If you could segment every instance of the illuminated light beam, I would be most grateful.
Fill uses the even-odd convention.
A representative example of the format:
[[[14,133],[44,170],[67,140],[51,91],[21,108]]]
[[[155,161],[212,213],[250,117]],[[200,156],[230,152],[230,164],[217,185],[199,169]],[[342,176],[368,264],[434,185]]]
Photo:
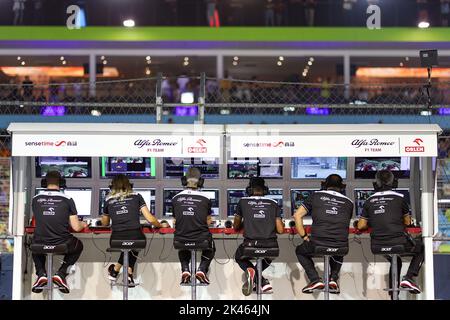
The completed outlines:
[[[428,78],[427,69],[423,68],[387,67],[361,67],[357,68],[356,75],[357,77],[378,78]],[[450,78],[450,68],[433,68],[432,75],[433,78]]]

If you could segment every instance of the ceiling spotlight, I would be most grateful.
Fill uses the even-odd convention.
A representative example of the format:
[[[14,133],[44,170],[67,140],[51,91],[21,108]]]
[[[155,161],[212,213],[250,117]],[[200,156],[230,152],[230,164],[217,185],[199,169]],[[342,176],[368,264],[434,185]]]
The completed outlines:
[[[26,64],[24,60],[23,62],[22,60],[21,65],[25,65]]]
[[[63,60],[62,63],[64,65],[68,64],[67,63],[67,61]]]
[[[233,64],[235,66],[239,65],[238,64],[238,62],[237,61],[233,61],[232,65]]]
[[[146,61],[147,64],[151,64],[151,60],[147,60],[149,61]]]
[[[308,76],[307,75],[307,73],[303,72],[302,75],[304,77]]]
[[[429,28],[430,24],[430,23],[426,21],[422,21],[420,22],[419,22],[418,26],[419,28],[424,29]]]
[[[409,61],[409,57],[405,57],[405,61]]]
[[[400,67],[402,67],[404,66],[403,62],[400,62],[399,66],[400,64]]]
[[[309,61],[314,62],[314,58],[312,56],[311,58],[310,56]]]
[[[107,60],[103,60],[103,64],[106,65],[108,63]]]
[[[183,64],[184,66],[188,66],[189,64],[189,62],[188,61],[184,61]]]
[[[148,68],[146,68],[146,72],[145,70],[146,75],[150,75],[151,74],[151,70]]]
[[[279,56],[279,60],[282,61],[284,61],[284,57],[283,56]]]
[[[146,60],[148,61],[152,59],[151,58],[150,56],[146,56]]]
[[[62,57],[61,55],[60,59],[61,61],[65,60],[63,55]]]
[[[101,57],[101,60],[105,60],[105,56],[103,54]]]
[[[184,57],[184,61],[189,61],[189,57]]]
[[[236,55],[233,59],[234,61],[238,61],[239,59],[238,55],[237,57]]]
[[[17,60],[21,60],[21,57],[19,56],[18,55]]]
[[[282,66],[282,62],[280,61],[278,61],[277,64],[278,66]]]
[[[313,64],[312,61],[308,61],[308,65],[311,66]]]
[[[135,26],[135,21],[132,19],[126,19],[128,20],[124,20],[123,23],[124,26],[130,28]]]
[[[92,110],[91,111],[91,115],[94,116],[101,116],[101,112],[98,110],[94,109]]]

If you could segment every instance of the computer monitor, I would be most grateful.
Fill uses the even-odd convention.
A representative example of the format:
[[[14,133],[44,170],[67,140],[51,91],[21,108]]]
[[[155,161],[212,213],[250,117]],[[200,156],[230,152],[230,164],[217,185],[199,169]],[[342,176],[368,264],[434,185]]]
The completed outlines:
[[[228,199],[228,203],[227,214],[229,217],[234,215],[236,211],[236,207],[240,199],[247,196],[245,189],[229,189],[227,192]],[[266,197],[276,201],[281,210],[281,215],[283,218],[283,190],[281,189],[271,189],[270,188],[269,193]]]
[[[397,179],[405,179],[410,177],[410,157],[355,157],[355,178],[366,179],[374,179],[377,171],[384,169],[391,171]]]
[[[40,178],[45,177],[48,172],[56,170],[60,172],[61,176],[68,178],[91,178],[91,157],[35,157],[35,172],[36,178]]]
[[[156,214],[155,201],[155,189],[147,188],[133,188],[133,192],[135,192],[141,194],[147,206],[152,214],[154,215]],[[107,188],[100,188],[99,199],[99,214],[102,214],[103,212],[105,200],[111,189]]]
[[[355,213],[357,218],[359,218],[362,214],[363,208],[365,201],[376,192],[372,189],[356,189],[354,190],[355,196]],[[411,206],[409,189],[399,188],[394,190],[395,192],[403,194],[406,200],[410,206]]]
[[[291,213],[293,216],[299,206],[303,204],[303,202],[307,200],[315,191],[318,191],[318,189],[293,189],[290,191],[291,197]],[[312,215],[310,214],[312,213],[308,212],[308,216]]]
[[[197,167],[200,171],[203,178],[208,179],[219,179],[219,162],[217,158],[180,158],[172,157],[170,158],[164,158],[164,177],[168,179],[178,179],[185,175],[189,167],[193,166]]]
[[[252,177],[260,177],[272,179],[281,179],[283,175],[283,158],[275,157],[268,157],[264,158],[236,158],[228,159],[227,163],[228,171],[228,179],[248,179]]]
[[[163,216],[173,216],[172,198],[184,190],[179,188],[175,188],[173,189],[164,189],[163,194],[164,199],[163,210]],[[209,197],[211,201],[212,207],[211,212],[211,216],[219,216],[220,212],[219,211],[219,190],[215,189],[202,189],[201,192],[205,193]]]
[[[74,200],[77,211],[79,216],[90,216],[91,214],[92,189],[88,188],[69,188],[60,191],[69,196]],[[42,193],[47,190],[43,188],[36,188],[36,195]]]
[[[291,175],[292,179],[324,179],[331,174],[338,174],[344,179],[346,178],[347,170],[347,158],[343,157],[296,157],[291,159]]]
[[[101,178],[108,178],[113,177],[119,174],[123,174],[128,177],[135,179],[144,178],[156,178],[156,158],[136,157],[100,157],[100,166]]]

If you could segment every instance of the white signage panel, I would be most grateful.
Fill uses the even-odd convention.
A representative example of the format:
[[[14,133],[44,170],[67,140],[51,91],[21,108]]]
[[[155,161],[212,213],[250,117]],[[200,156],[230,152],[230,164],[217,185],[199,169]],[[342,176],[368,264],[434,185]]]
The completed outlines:
[[[384,156],[408,156],[412,157],[419,156],[437,156],[437,136],[432,134],[417,136],[387,135],[349,135],[338,134],[334,135],[324,135],[278,136],[274,135],[258,136],[230,136],[230,157],[307,157],[311,156],[316,157],[354,157],[367,156],[371,157]]]

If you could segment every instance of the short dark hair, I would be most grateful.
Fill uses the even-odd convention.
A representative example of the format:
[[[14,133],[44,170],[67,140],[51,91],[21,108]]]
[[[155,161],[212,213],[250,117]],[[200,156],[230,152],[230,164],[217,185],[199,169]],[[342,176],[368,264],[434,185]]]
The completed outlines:
[[[378,186],[381,187],[385,186],[392,187],[394,183],[395,178],[393,173],[391,171],[387,170],[379,170],[376,174],[376,181]]]
[[[132,185],[129,180],[126,176],[122,174],[117,174],[119,175],[114,176],[111,183],[111,191],[115,193],[124,192],[132,192]]]
[[[50,184],[54,185],[58,185],[60,184],[61,176],[60,172],[55,170],[51,170],[53,171],[48,171],[45,177],[46,181],[47,181],[47,185],[51,185]]]
[[[326,179],[326,188],[331,188],[342,189],[344,185],[343,184],[343,180],[341,176],[337,174],[330,174]]]

